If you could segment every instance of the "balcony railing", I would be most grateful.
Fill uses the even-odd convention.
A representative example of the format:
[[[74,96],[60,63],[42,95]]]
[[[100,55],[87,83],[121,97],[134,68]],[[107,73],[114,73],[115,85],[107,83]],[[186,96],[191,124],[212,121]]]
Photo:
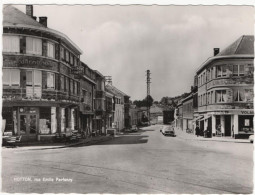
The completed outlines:
[[[51,101],[74,102],[79,102],[80,100],[79,96],[75,95],[70,95],[66,92],[58,91],[54,90],[42,89],[41,94],[37,94],[35,93],[32,97],[30,93],[29,97],[26,93],[26,88],[19,88],[13,89],[9,88],[7,89],[3,89],[3,100],[11,101],[20,100],[36,100],[47,101]]]

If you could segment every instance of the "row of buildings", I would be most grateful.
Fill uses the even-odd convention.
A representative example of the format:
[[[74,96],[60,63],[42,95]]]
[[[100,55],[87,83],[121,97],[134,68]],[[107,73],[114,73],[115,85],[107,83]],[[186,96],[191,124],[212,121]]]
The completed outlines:
[[[94,131],[98,134],[106,134],[106,128],[114,127],[120,130],[138,122],[142,116],[136,110],[130,106],[130,97],[115,87],[110,83],[106,83],[105,76],[98,71],[92,69],[85,63],[80,60],[83,51],[64,34],[47,27],[47,17],[39,17],[39,23],[33,13],[33,5],[26,5],[26,14],[10,5],[3,6],[3,70],[3,86],[2,131],[10,133],[14,135],[22,135],[22,141],[40,140],[51,139],[58,133],[63,134],[71,130],[77,130],[85,132],[85,136],[90,136]]]
[[[243,35],[237,40],[222,51],[218,48],[214,48],[214,56],[207,59],[197,70],[194,77],[194,83],[188,96],[180,100],[175,112],[175,126],[183,131],[195,129],[196,125],[200,126],[201,136],[206,129],[210,137],[211,136],[231,136],[235,138],[245,138],[254,133],[253,119],[254,115],[253,104],[254,92],[253,88],[254,86],[254,36]]]

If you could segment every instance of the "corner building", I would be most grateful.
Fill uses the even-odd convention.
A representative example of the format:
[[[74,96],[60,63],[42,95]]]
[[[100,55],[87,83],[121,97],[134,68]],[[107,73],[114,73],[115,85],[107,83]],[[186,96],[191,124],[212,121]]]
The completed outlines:
[[[200,129],[205,130],[207,129],[213,136],[231,136],[237,138],[245,138],[254,133],[253,124],[254,113],[253,108],[253,97],[254,92],[253,88],[254,84],[253,76],[254,72],[254,36],[242,36],[220,53],[216,47],[214,51],[215,53],[214,57],[209,58],[197,71],[196,75],[198,79],[198,112],[199,116],[197,117],[200,125]]]
[[[3,9],[3,105],[2,114],[5,132],[12,132],[13,135],[22,135],[22,141],[41,140],[51,138],[56,133],[65,133],[67,128],[74,129],[79,128],[79,123],[80,83],[76,76],[73,72],[80,66],[80,56],[82,52],[67,36],[60,32],[51,29],[47,27],[47,17],[39,17],[39,23],[33,15],[33,5],[26,5],[26,14],[9,5],[5,5]]]

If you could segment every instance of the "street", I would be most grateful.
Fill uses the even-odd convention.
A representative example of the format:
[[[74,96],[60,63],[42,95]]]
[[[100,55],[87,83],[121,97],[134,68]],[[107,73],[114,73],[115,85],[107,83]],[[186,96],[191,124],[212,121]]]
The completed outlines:
[[[220,194],[225,193],[252,193],[253,187],[253,145],[248,143],[237,143],[192,141],[188,141],[179,137],[165,137],[159,131],[160,125],[155,125],[138,130],[138,132],[125,134],[108,141],[89,146],[82,146],[54,149],[49,149],[29,150],[26,148],[2,148],[2,191],[10,193],[112,193],[117,194],[122,193],[161,193],[197,193],[201,194],[208,193]]]

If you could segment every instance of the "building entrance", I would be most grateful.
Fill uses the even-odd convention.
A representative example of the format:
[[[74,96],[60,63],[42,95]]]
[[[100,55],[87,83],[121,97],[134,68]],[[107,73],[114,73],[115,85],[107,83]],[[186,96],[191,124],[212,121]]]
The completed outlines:
[[[225,115],[225,136],[231,136],[231,116],[229,115]]]
[[[19,128],[20,126],[19,131],[20,135],[36,135],[38,131],[38,115],[36,114],[20,114],[19,119]]]

